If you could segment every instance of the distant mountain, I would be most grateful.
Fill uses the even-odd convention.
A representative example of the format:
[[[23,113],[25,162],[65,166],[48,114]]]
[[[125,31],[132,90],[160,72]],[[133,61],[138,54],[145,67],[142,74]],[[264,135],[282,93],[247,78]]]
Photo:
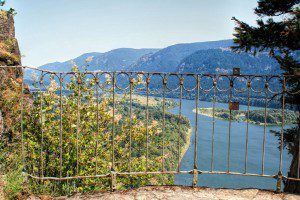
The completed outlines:
[[[233,40],[221,40],[219,41],[199,42],[195,43],[179,44],[173,45],[160,50],[155,53],[146,55],[141,58],[128,69],[134,71],[163,72],[177,72],[177,66],[180,64],[181,60],[199,50],[216,49],[224,48],[228,48],[233,45]]]
[[[248,74],[278,74],[282,72],[280,69],[279,65],[275,59],[271,58],[265,53],[261,53],[256,56],[251,55],[246,53],[242,53],[238,54],[233,52],[228,49],[209,49],[207,50],[199,50],[183,59],[178,66],[176,71],[182,73],[202,73],[225,74],[232,73],[232,68],[237,67],[241,68],[241,73]]]
[[[146,54],[153,53],[159,50],[157,49],[141,49],[123,48],[112,50],[105,53],[96,53],[98,52],[84,54],[74,59],[64,62],[56,62],[44,65],[38,68],[41,69],[53,71],[57,71],[61,72],[70,71],[74,64],[78,66],[81,71],[85,65],[86,66],[88,60],[89,66],[87,67],[88,71],[103,70],[103,71],[108,70],[108,71],[121,70],[125,70],[142,56]]]
[[[235,53],[230,50],[230,47],[234,45],[233,40],[222,40],[218,41],[214,41],[180,44],[173,45],[162,49],[139,49],[123,48],[112,50],[108,52],[102,53],[93,52],[84,54],[74,59],[64,62],[57,62],[44,65],[39,67],[40,69],[63,72],[71,70],[72,66],[77,65],[81,71],[85,65],[86,67],[88,59],[88,65],[87,70],[90,71],[100,70],[107,71],[134,71],[157,72],[170,72],[193,73],[231,73],[233,67],[237,67],[241,68],[241,73],[262,74],[270,73],[275,74],[281,73],[280,67],[276,61],[268,56],[266,53],[261,53],[255,56],[245,53]]]
[[[239,67],[241,70],[241,74],[278,74],[282,73],[279,65],[276,60],[272,58],[266,53],[260,53],[255,56],[245,53],[235,53],[231,51],[230,47],[235,45],[232,40],[222,40],[218,41],[202,42],[184,44],[177,44],[161,49],[136,49],[124,48],[112,50],[104,53],[98,53],[94,52],[84,54],[74,59],[64,62],[57,62],[44,65],[38,68],[42,69],[60,72],[70,71],[73,65],[77,65],[81,71],[88,63],[87,71],[101,70],[106,71],[134,71],[157,72],[177,72],[181,73],[214,74],[231,74],[234,67]],[[161,77],[152,75],[150,88],[152,91],[161,92],[163,87]],[[252,105],[257,105],[262,106],[265,104],[264,97],[257,93],[251,94],[256,100]],[[188,92],[184,90],[182,94],[184,98],[195,99],[195,92]],[[30,75],[33,70],[26,70],[25,76],[27,83],[32,83],[33,76]],[[174,88],[178,87],[178,80],[173,81],[169,79],[168,83],[168,88]],[[167,93],[167,97],[178,98],[180,95],[178,90]],[[195,88],[195,82],[187,80],[184,84],[186,88]],[[212,93],[202,94],[200,99],[209,101],[212,97]],[[228,94],[222,92],[218,95],[220,101],[225,102]],[[119,77],[118,82],[119,86],[123,84],[128,85],[128,79],[123,79]],[[247,104],[247,99],[243,94],[239,94],[241,104]],[[43,81],[49,83],[50,74],[47,74]],[[246,82],[242,81],[236,86],[245,86]],[[68,81],[70,77],[65,77],[64,80]],[[227,84],[226,81],[221,83],[223,86]],[[34,77],[40,77],[39,73]],[[264,82],[257,82],[258,85]],[[281,85],[274,85],[275,88]],[[53,78],[58,80],[58,76]],[[142,89],[139,93],[143,94]],[[274,104],[273,107],[279,106]]]

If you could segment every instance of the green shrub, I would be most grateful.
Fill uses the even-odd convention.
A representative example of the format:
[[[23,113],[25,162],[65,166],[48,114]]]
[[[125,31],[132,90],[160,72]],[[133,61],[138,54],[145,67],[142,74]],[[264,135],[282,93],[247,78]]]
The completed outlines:
[[[24,177],[22,174],[22,168],[21,157],[17,155],[19,154],[14,154],[14,161],[10,163],[10,165],[8,171],[5,175],[4,182],[5,180],[4,191],[5,197],[8,199],[21,199],[25,196],[23,196],[26,190],[26,186],[24,184]]]

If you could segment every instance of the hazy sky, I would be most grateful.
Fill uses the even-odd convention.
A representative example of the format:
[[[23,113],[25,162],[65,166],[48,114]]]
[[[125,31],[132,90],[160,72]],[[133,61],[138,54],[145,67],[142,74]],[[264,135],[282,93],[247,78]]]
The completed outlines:
[[[15,18],[16,24],[16,34],[20,45],[21,51],[24,56],[23,61],[23,65],[37,66],[47,63],[57,61],[65,61],[87,52],[104,52],[113,49],[122,47],[141,48],[160,48],[179,43],[185,43],[226,39],[232,38],[234,24],[230,17],[234,16],[250,23],[255,23],[256,16],[252,12],[258,2],[255,0],[7,0],[7,7],[13,7],[18,13]]]

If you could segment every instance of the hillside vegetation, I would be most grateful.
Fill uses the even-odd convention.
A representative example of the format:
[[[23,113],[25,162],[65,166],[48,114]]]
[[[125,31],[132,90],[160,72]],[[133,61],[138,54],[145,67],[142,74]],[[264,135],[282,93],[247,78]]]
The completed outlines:
[[[141,49],[123,48],[115,49],[104,53],[94,52],[90,53],[86,53],[78,57],[68,61],[62,62],[56,62],[43,65],[38,68],[53,71],[57,71],[64,72],[71,71],[74,65],[78,66],[80,71],[84,70],[88,62],[88,70],[91,71],[97,70],[108,71],[112,71],[116,70],[119,71],[124,70],[128,70],[128,67],[138,60],[142,56],[156,52],[159,49]]]
[[[239,67],[242,74],[280,74],[281,72],[278,64],[275,59],[270,58],[268,54],[261,53],[255,57],[249,54],[245,53],[235,53],[228,49],[211,49],[207,50],[200,50],[188,56],[182,60],[179,66],[177,71],[184,73],[217,74],[232,74],[232,67]]]
[[[191,133],[189,119],[169,113],[167,109],[177,104],[169,100],[165,101],[165,112],[163,112],[163,103],[161,99],[150,97],[148,107],[145,103],[145,97],[134,95],[132,105],[128,94],[116,94],[115,108],[113,102],[113,98],[111,89],[104,93],[96,93],[96,80],[87,78],[84,74],[78,74],[79,78],[74,76],[70,77],[70,81],[66,84],[61,99],[59,85],[52,75],[47,89],[40,92],[39,84],[37,80],[33,84],[29,101],[24,102],[23,115],[24,146],[25,166],[22,165],[21,148],[18,159],[14,156],[5,157],[11,154],[9,146],[1,146],[1,152],[0,159],[4,162],[3,168],[15,163],[20,166],[18,170],[13,167],[15,173],[9,176],[6,194],[10,196],[9,192],[15,185],[20,188],[12,196],[20,195],[25,190],[30,193],[57,195],[68,195],[78,192],[87,192],[110,189],[110,179],[76,179],[68,181],[45,181],[41,183],[29,178],[25,185],[21,176],[21,170],[35,176],[48,177],[91,176],[97,174],[109,174],[113,170],[117,172],[143,172],[147,169],[149,171],[175,171],[185,150]],[[163,184],[174,184],[174,175],[140,175],[138,176],[121,176],[117,178],[117,188],[122,189],[152,184],[158,185]],[[20,123],[16,123],[14,127],[20,137]],[[16,107],[16,118],[20,119],[20,107]],[[112,81],[108,78],[104,84],[111,85]],[[18,101],[11,101],[11,108]],[[79,72],[78,68],[74,68],[75,72]],[[20,146],[19,140],[14,142]],[[20,94],[15,96],[20,98]]]
[[[247,122],[248,119],[250,124],[251,123],[259,125],[264,125],[265,121],[265,111],[264,109],[261,109],[257,110],[250,110],[248,116],[248,112],[239,110],[240,111],[233,110],[231,114],[231,120],[236,121]],[[227,109],[215,108],[214,113],[212,108],[199,108],[199,114],[205,115],[211,117],[213,117],[225,120],[229,120],[230,118],[230,111]],[[282,123],[282,110],[278,109],[267,109],[266,112],[266,125],[281,125]],[[288,110],[285,110],[284,115],[284,123],[287,124],[297,124],[297,120],[298,116],[297,112],[292,111]],[[196,112],[196,109],[194,109],[193,112]]]
[[[56,71],[70,71],[73,65],[77,65],[79,70],[83,70],[87,63],[86,60],[89,60],[87,69],[90,71],[99,70],[118,71],[122,70],[129,71],[162,72],[200,73],[223,73],[232,74],[232,67],[240,67],[242,73],[280,73],[280,69],[279,66],[274,59],[270,58],[267,54],[262,53],[255,57],[245,53],[240,54],[231,52],[229,47],[234,45],[232,40],[221,40],[219,41],[199,42],[173,45],[162,49],[132,49],[128,48],[116,49],[103,53],[99,53],[95,52],[91,53],[87,53],[66,62],[56,62],[43,65],[38,68],[42,69]]]

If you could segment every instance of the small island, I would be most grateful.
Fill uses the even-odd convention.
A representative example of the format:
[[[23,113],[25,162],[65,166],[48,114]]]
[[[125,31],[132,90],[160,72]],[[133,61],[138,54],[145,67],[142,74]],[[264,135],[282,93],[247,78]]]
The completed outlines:
[[[249,123],[260,125],[264,125],[265,121],[265,111],[264,109],[261,109],[257,110],[250,110],[249,113],[249,117],[247,111],[239,110],[232,110],[231,115],[231,120],[234,121],[245,122],[249,121]],[[282,113],[281,109],[267,109],[266,116],[266,122],[268,126],[277,125],[281,125],[282,121]],[[296,112],[289,110],[285,110],[284,116],[284,120],[285,124],[297,124],[297,119],[298,115]],[[229,120],[230,118],[230,113],[229,109],[215,108],[214,111],[214,117],[220,119],[225,120]],[[199,114],[211,117],[213,117],[213,108],[198,108],[198,110]],[[194,109],[193,112],[196,112],[196,109]]]

